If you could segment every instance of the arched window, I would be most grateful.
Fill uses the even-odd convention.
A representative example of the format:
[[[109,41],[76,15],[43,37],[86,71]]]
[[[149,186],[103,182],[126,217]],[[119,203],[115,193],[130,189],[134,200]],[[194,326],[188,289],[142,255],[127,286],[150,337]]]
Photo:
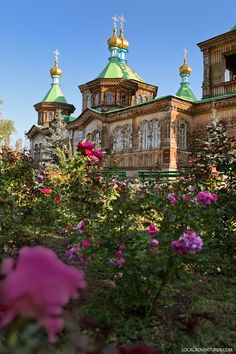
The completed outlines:
[[[142,97],[139,95],[137,95],[136,98],[136,104],[138,104],[142,102]]]
[[[149,123],[145,122],[141,125],[140,130],[140,146],[142,150],[148,149],[148,124]]]
[[[143,96],[142,101],[142,102],[146,102],[148,100],[147,96]]]
[[[114,103],[114,97],[112,92],[108,92],[106,98],[107,104],[111,105],[112,104]]]
[[[99,130],[95,130],[92,135],[92,139],[94,143],[95,147],[96,148],[100,149],[101,147],[101,135]]]
[[[37,143],[34,145],[34,160],[36,163],[39,159],[39,147]]]
[[[39,160],[42,161],[43,159],[43,144],[41,143],[39,143],[39,153],[38,151]]]
[[[154,121],[153,123],[152,121],[151,128],[151,146],[152,148],[156,148],[160,146],[160,127],[158,123],[159,122]]]
[[[99,104],[99,94],[98,92],[95,96],[95,106],[98,106]]]
[[[51,122],[53,118],[53,112],[48,112],[48,122]]]
[[[91,108],[91,94],[87,96],[86,99],[86,106],[87,108]]]
[[[114,152],[119,152],[123,150],[123,141],[121,128],[117,128],[114,132],[113,149]]]
[[[126,151],[130,150],[132,147],[132,138],[131,127],[132,126],[128,125],[123,128],[122,136],[123,134],[123,150]]]
[[[181,123],[180,125],[179,132],[179,148],[184,149],[186,149],[187,145],[187,125],[185,123]]]
[[[124,106],[126,105],[126,97],[127,96],[123,95],[121,97],[121,105]]]

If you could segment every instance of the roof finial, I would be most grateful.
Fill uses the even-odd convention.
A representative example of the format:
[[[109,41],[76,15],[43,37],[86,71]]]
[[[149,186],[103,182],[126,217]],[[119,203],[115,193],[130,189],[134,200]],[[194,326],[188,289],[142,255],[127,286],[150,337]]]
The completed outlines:
[[[59,52],[57,48],[53,53],[55,54],[55,65],[58,65],[58,61],[60,53]]]
[[[114,28],[115,29],[117,29],[117,25],[118,19],[117,15],[115,15],[112,17]]]
[[[125,15],[121,15],[119,18],[120,24],[121,29],[123,30],[124,28],[124,24],[126,21],[125,17],[123,16]]]
[[[186,48],[184,48],[183,52],[184,50],[184,63],[186,66],[187,62],[187,52],[188,52]]]

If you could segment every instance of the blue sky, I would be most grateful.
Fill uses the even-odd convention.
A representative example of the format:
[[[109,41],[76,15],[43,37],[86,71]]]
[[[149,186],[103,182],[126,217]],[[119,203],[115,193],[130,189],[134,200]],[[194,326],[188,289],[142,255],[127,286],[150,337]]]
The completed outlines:
[[[74,104],[76,108],[75,116],[80,115],[81,105],[81,95],[77,86],[93,79],[104,69],[109,56],[106,41],[112,34],[112,21],[111,17],[115,14],[124,14],[126,18],[125,29],[125,37],[130,41],[130,49],[127,57],[128,63],[146,82],[159,86],[158,96],[177,93],[180,81],[178,70],[183,61],[183,47],[188,48],[188,62],[192,68],[192,72],[190,80],[192,89],[197,97],[201,99],[202,67],[202,55],[196,44],[207,39],[228,31],[236,22],[236,0],[194,0],[167,1],[151,0],[142,1],[134,0],[123,0],[117,1],[103,0],[1,0],[0,35],[0,97],[5,101],[1,108],[3,117],[14,120],[17,131],[17,137],[24,137],[24,133],[38,120],[33,105],[40,102],[49,89],[51,82],[49,71],[54,62],[53,52],[57,47],[61,54],[59,60],[63,75],[61,82],[61,88],[68,102]]]

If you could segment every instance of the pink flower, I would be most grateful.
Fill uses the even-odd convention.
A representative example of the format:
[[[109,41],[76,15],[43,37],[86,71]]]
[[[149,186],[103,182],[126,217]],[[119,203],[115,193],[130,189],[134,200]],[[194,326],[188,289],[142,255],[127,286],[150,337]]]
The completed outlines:
[[[31,319],[35,320],[47,330],[50,342],[56,342],[58,333],[62,330],[64,323],[61,314],[63,310],[63,306],[68,303],[71,298],[77,298],[80,292],[86,285],[82,273],[75,268],[67,265],[62,262],[52,250],[39,246],[34,247],[25,247],[20,250],[17,262],[9,262],[9,259],[3,261],[3,266],[5,278],[0,283],[0,307],[5,309],[3,310],[0,323],[2,327],[8,325],[18,317],[24,319]],[[4,263],[8,263],[7,267],[4,267]],[[11,267],[8,265],[12,263]]]
[[[155,248],[159,245],[159,241],[156,239],[152,239],[149,246],[148,250],[151,252],[154,251]]]
[[[215,193],[211,193],[207,191],[203,191],[205,192],[199,192],[197,195],[197,202],[200,204],[205,204],[206,207],[209,207],[212,202],[216,202],[217,200],[217,195]]]
[[[118,267],[122,267],[126,262],[125,258],[124,257],[120,257],[116,262],[116,264]]]
[[[53,200],[57,203],[60,203],[61,199],[60,201],[60,197],[57,197]]]
[[[42,188],[40,192],[41,192],[41,194],[47,195],[51,193],[51,189],[47,188]]]
[[[183,235],[180,236],[178,240],[176,240],[172,241],[171,246],[172,250],[174,254],[177,253],[181,255],[183,255],[188,252],[194,254],[199,251],[200,251],[203,245],[203,240],[198,236],[197,235],[194,230],[188,229],[184,231]]]
[[[171,205],[176,205],[176,204],[178,201],[178,197],[173,193],[169,193],[168,196],[168,200]]]
[[[119,250],[123,250],[125,247],[125,245],[123,244],[118,244],[118,248]]]
[[[94,145],[89,141],[84,141],[86,142],[81,142],[76,145],[77,148],[81,150],[90,150],[90,151],[94,149]]]
[[[156,227],[155,224],[150,224],[149,229],[149,235],[152,237],[154,237],[156,233],[160,232],[159,231]]]
[[[185,202],[188,203],[191,201],[191,196],[189,195],[183,195],[183,197],[182,197]]]
[[[100,160],[102,160],[103,156],[103,154],[101,150],[93,150],[92,152],[94,156],[98,158]]]
[[[116,256],[120,258],[120,257],[124,256],[123,255],[122,251],[117,251],[116,254]]]
[[[90,246],[91,244],[89,240],[83,240],[81,244],[81,247],[86,248]]]
[[[190,186],[189,184],[188,189],[190,192],[194,192],[196,189],[196,187],[191,185]]]
[[[77,223],[77,228],[80,233],[83,233],[84,231],[85,225],[84,221],[80,221],[78,225]]]

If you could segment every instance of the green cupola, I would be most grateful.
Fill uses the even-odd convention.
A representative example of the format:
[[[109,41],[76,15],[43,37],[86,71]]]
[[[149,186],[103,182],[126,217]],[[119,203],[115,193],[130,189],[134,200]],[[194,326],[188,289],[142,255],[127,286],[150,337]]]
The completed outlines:
[[[190,87],[189,78],[192,69],[191,68],[187,63],[187,51],[185,48],[184,53],[184,62],[182,66],[180,66],[179,71],[180,75],[182,79],[182,82],[180,83],[180,87],[176,94],[176,96],[193,102],[196,101],[196,98]]]

